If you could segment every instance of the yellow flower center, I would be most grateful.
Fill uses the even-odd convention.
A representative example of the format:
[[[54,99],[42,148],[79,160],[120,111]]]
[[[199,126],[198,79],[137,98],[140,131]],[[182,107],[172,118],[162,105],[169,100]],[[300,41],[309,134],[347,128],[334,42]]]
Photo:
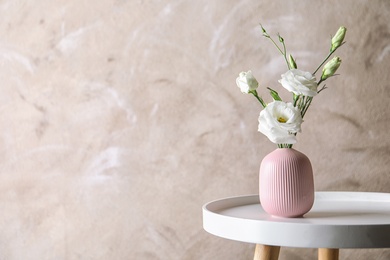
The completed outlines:
[[[278,117],[277,121],[278,119],[278,122],[282,123],[286,123],[288,121],[286,119],[282,117]]]

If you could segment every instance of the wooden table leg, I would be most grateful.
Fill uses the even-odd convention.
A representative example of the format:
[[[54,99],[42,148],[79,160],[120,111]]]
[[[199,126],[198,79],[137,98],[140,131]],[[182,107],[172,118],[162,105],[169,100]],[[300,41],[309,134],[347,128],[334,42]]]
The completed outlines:
[[[254,260],[277,260],[279,256],[280,248],[279,246],[273,246],[257,244],[256,247],[255,251]]]
[[[320,248],[319,248],[318,251],[318,260],[338,260],[339,258],[339,249]]]

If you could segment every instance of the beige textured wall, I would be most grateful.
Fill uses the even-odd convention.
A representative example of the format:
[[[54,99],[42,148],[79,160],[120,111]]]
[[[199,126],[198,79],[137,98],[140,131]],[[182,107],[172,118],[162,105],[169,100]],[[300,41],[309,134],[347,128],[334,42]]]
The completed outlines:
[[[261,37],[259,21],[273,34],[281,32],[302,69],[315,67],[328,50],[328,40],[341,24],[348,28],[347,43],[338,53],[343,59],[340,76],[327,82],[328,89],[316,98],[307,116],[296,148],[310,155],[315,172],[316,190],[390,191],[389,164],[390,148],[389,128],[390,76],[390,2],[386,0],[306,1],[260,1],[248,0],[190,1],[58,0],[20,1],[2,0],[0,4],[0,195],[0,259],[8,260],[33,259],[252,259],[255,246],[213,237],[202,229],[201,206],[206,202],[223,197],[257,193],[258,168],[262,157],[276,148],[257,129],[258,105],[253,98],[241,94],[234,82],[239,71],[252,69],[263,86],[271,86],[281,90],[277,81],[286,68],[282,59],[268,41]],[[390,259],[390,250],[342,250],[342,259]],[[315,259],[316,250],[282,249],[281,259]],[[267,97],[265,87],[259,92]]]

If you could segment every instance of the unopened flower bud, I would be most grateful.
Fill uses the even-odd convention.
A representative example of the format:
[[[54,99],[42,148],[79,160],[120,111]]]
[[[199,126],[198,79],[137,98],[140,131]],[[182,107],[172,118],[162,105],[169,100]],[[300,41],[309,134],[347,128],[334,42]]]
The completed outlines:
[[[347,29],[343,26],[341,26],[336,33],[336,35],[332,38],[331,43],[331,48],[330,50],[331,52],[335,50],[343,44],[343,40],[344,40]]]
[[[333,58],[333,59],[326,63],[322,71],[322,73],[321,80],[323,81],[332,76],[333,76],[339,67],[342,61],[338,56],[337,56]]]
[[[267,32],[264,27],[260,24],[262,31],[264,37],[270,38],[269,34]]]
[[[282,37],[278,34],[279,41],[282,43],[284,42],[284,38]]]
[[[295,61],[291,54],[289,56],[289,61],[290,69],[297,69],[297,66]]]
[[[251,71],[250,70],[247,72],[241,72],[237,78],[236,81],[237,86],[239,87],[242,93],[246,93],[247,94],[252,91],[257,89],[258,85],[258,81],[256,79],[253,75]]]

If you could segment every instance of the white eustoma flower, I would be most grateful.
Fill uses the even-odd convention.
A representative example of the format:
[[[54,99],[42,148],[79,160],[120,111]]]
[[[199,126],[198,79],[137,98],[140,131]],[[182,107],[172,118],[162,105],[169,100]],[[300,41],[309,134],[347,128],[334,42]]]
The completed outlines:
[[[302,71],[297,69],[292,69],[288,71],[284,74],[280,76],[283,78],[279,81],[285,89],[297,95],[302,95],[312,97],[316,95],[317,94],[317,90],[318,84],[317,86],[316,78],[309,72]]]
[[[296,143],[296,133],[301,131],[301,124],[303,121],[300,111],[297,107],[294,107],[292,103],[287,103],[280,101],[275,101],[270,103],[260,112],[258,130],[260,132],[267,136],[271,142],[278,144],[292,144]]]
[[[237,78],[236,81],[237,86],[239,87],[242,93],[246,93],[247,94],[251,91],[256,90],[258,86],[258,82],[254,76],[253,77],[252,71],[249,70],[248,72],[241,72]]]

